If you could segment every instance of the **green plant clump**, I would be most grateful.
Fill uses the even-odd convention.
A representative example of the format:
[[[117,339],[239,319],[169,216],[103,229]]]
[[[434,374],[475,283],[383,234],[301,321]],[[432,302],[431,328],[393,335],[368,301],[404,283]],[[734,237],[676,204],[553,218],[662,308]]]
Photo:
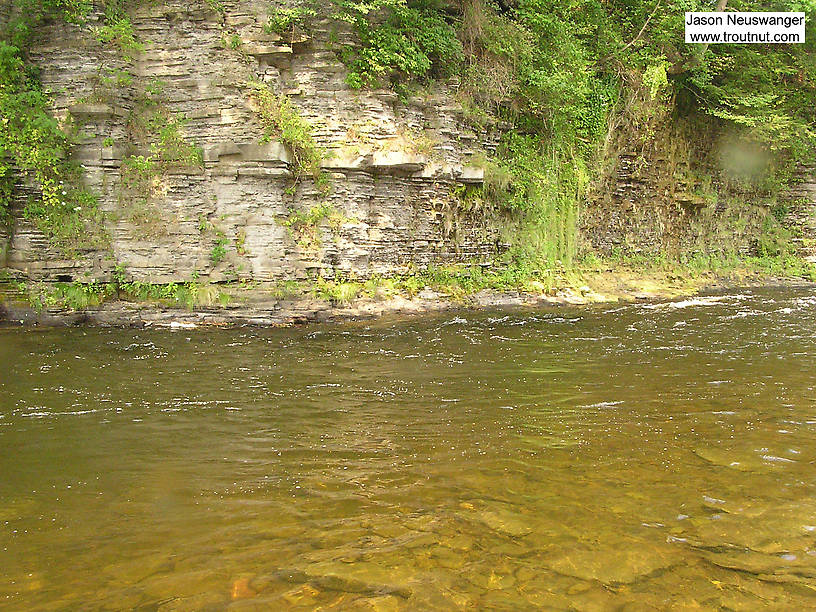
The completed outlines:
[[[203,150],[183,136],[183,129],[187,122],[186,118],[170,110],[163,102],[161,82],[152,82],[139,97],[128,121],[128,131],[131,142],[140,144],[143,150],[147,149],[148,154],[131,154],[123,160],[121,168],[121,202],[130,206],[131,220],[142,226],[160,224],[160,219],[151,205],[151,201],[159,188],[161,178],[173,169],[203,169]]]
[[[455,73],[464,59],[463,49],[454,29],[438,10],[420,3],[406,4],[399,2],[386,2],[387,10],[383,19],[371,20],[378,12],[371,13],[371,4],[354,2],[338,2],[342,15],[356,24],[361,41],[360,47],[344,49],[343,56],[350,69],[347,79],[348,84],[355,88],[391,85],[403,91],[406,81],[448,76]]]
[[[13,199],[15,180],[18,171],[37,188],[39,195],[28,200],[22,212],[47,236],[51,244],[68,256],[73,256],[80,250],[100,247],[106,244],[106,236],[102,228],[102,216],[95,196],[82,185],[82,167],[70,159],[71,138],[70,116],[62,124],[50,114],[50,98],[40,83],[36,70],[25,62],[26,52],[33,31],[48,18],[60,18],[72,23],[80,22],[88,7],[84,2],[14,0],[9,8],[12,18],[0,31],[0,218],[8,218]]]
[[[287,96],[274,94],[267,85],[258,81],[250,81],[247,85],[249,97],[255,104],[265,131],[264,142],[277,138],[292,152],[294,173],[296,182],[303,176],[309,174],[323,192],[328,188],[328,178],[321,168],[323,152],[314,139],[312,125],[299,114]]]
[[[229,241],[224,237],[220,237],[216,239],[216,240],[214,245],[211,250],[210,255],[210,261],[214,266],[218,264],[223,260],[226,255],[226,246]]]
[[[321,222],[327,219],[331,220],[337,218],[338,214],[332,205],[322,204],[311,207],[307,212],[293,210],[290,215],[283,223],[297,243],[305,251],[314,251],[320,248],[321,243],[319,231],[319,226]]]
[[[306,28],[310,19],[316,17],[317,13],[315,9],[301,6],[295,7],[276,8],[270,11],[268,21],[264,26],[264,31],[270,34],[275,33],[283,35],[288,34],[293,38],[296,28]]]
[[[128,0],[105,0],[105,21],[102,25],[94,29],[94,34],[98,41],[107,45],[113,44],[126,60],[131,60],[145,49],[136,36],[132,22],[127,12]]]
[[[72,310],[82,310],[100,305],[108,298],[115,294],[115,289],[112,284],[95,282],[87,283],[76,282],[70,283],[60,283],[48,284],[40,282],[35,284],[17,283],[17,291],[25,297],[31,306],[39,312],[47,308],[66,308]]]
[[[67,308],[73,310],[80,310],[101,305],[105,302],[113,299],[156,302],[167,305],[191,309],[197,306],[207,306],[219,303],[225,306],[232,297],[217,286],[199,282],[196,275],[188,282],[158,284],[134,280],[129,278],[123,266],[119,264],[115,269],[110,282],[87,282],[75,281],[71,283],[17,283],[17,289],[37,311],[46,308]]]

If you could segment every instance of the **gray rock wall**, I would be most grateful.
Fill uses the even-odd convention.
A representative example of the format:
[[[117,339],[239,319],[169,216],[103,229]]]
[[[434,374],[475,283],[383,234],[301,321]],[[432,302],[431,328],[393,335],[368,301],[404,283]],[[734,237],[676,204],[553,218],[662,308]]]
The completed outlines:
[[[717,254],[738,252],[742,255],[756,254],[757,240],[770,209],[767,204],[751,201],[751,197],[740,193],[730,193],[723,186],[708,185],[708,198],[700,194],[707,193],[698,179],[691,178],[688,161],[674,162],[658,147],[645,158],[637,150],[624,150],[615,157],[613,171],[606,181],[593,189],[581,219],[581,235],[587,247],[604,254],[612,253],[654,255],[665,253],[670,255]]]
[[[793,180],[793,186],[788,196],[788,212],[784,224],[791,229],[794,235],[793,241],[796,245],[800,255],[812,262],[816,263],[816,165],[802,165],[797,170]]]
[[[262,31],[270,4],[246,0],[226,2],[226,19],[200,2],[169,1],[140,8],[132,20],[145,49],[129,62],[114,46],[96,41],[91,33],[99,14],[82,28],[52,23],[30,57],[43,69],[42,81],[54,94],[54,114],[63,119],[70,117],[79,139],[72,154],[85,166],[87,184],[99,196],[111,242],[110,248],[68,259],[49,246],[44,236],[21,215],[22,201],[15,209],[7,265],[34,279],[105,279],[120,264],[136,279],[154,282],[183,281],[196,274],[204,280],[247,278],[263,281],[304,278],[309,275],[366,277],[434,263],[490,260],[498,243],[498,229],[485,219],[457,214],[451,187],[461,183],[480,183],[483,174],[468,159],[495,144],[489,133],[476,133],[464,124],[452,93],[443,89],[403,102],[390,91],[354,92],[345,83],[346,67],[336,58],[339,47],[355,41],[345,23],[317,18],[308,32],[285,38]],[[164,107],[187,118],[183,135],[203,149],[204,167],[174,168],[162,175],[152,187],[149,201],[136,203],[121,196],[121,165],[126,156],[149,153],[129,132],[128,119],[136,107],[139,91],[157,86]],[[313,123],[315,139],[328,153],[322,165],[331,177],[331,192],[324,197],[309,178],[293,186],[291,152],[278,142],[260,143],[265,131],[243,85],[252,78],[266,82],[274,92],[287,94],[301,115]],[[313,228],[292,226],[293,213],[307,214],[317,206],[327,211]],[[219,243],[226,251],[223,257],[212,257]]]
[[[10,233],[0,228],[0,263],[34,280],[107,279],[118,264],[137,280],[156,282],[186,281],[194,276],[213,281],[242,278],[266,282],[320,275],[365,278],[375,274],[387,275],[434,263],[490,261],[502,242],[496,220],[459,213],[451,189],[460,184],[480,184],[483,174],[473,156],[495,148],[496,134],[468,126],[452,92],[442,86],[403,102],[391,91],[354,91],[345,84],[346,68],[337,58],[338,49],[356,42],[349,25],[323,16],[313,20],[308,31],[282,36],[263,31],[271,4],[254,0],[223,1],[225,16],[210,9],[206,0],[171,0],[144,4],[132,18],[144,50],[130,58],[93,37],[93,28],[102,22],[98,13],[83,27],[54,23],[44,30],[30,58],[42,68],[42,81],[53,93],[55,115],[71,122],[79,140],[72,153],[85,167],[88,186],[99,195],[111,247],[66,258],[21,214],[25,199],[34,192],[21,183]],[[665,184],[675,171],[659,146],[645,173],[638,165],[638,154],[623,147],[610,180],[593,194],[580,214],[583,245],[601,252],[686,252],[710,248],[712,234],[727,234],[728,247],[750,252],[761,215],[740,220],[741,233],[737,236],[724,208],[693,195],[695,185]],[[149,154],[128,123],[146,89],[159,89],[162,107],[186,119],[183,136],[203,149],[203,167],[172,168],[158,178],[146,203],[122,197],[121,166],[127,156]],[[278,142],[261,143],[264,131],[244,84],[253,79],[265,82],[275,93],[288,95],[298,112],[313,124],[316,141],[327,151],[322,167],[331,177],[331,192],[324,196],[308,178],[293,186],[292,152]],[[813,168],[803,169],[798,190],[794,190],[789,220],[803,254],[816,257],[816,187]],[[324,213],[313,227],[298,227],[292,220],[322,207]]]

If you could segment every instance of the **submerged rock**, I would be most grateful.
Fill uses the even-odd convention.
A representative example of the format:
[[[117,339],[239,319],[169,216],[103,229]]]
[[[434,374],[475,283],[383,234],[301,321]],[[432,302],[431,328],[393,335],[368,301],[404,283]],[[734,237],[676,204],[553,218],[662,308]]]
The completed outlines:
[[[529,525],[529,520],[523,516],[512,511],[501,509],[484,511],[475,514],[477,519],[491,529],[502,534],[513,537],[522,537],[531,533],[532,529]]]
[[[208,592],[182,598],[174,599],[161,604],[157,607],[158,612],[185,612],[191,610],[223,610],[229,601],[222,593],[212,592]],[[118,609],[124,609],[131,606],[126,606],[120,602]],[[150,609],[143,604],[141,609]]]
[[[177,571],[173,573],[155,575],[144,580],[141,584],[147,596],[161,599],[169,596],[176,597],[188,597],[208,592],[224,591],[225,583],[224,577],[210,570],[192,570],[194,571],[181,572]]]
[[[803,576],[816,576],[816,557],[811,549],[816,545],[816,525],[816,504],[809,499],[781,504],[777,504],[749,499],[723,500],[704,498],[704,506],[718,512],[708,517],[694,518],[689,521],[692,527],[687,534],[686,540],[694,547],[702,550],[706,559],[719,567],[759,574],[790,574],[793,568]]]
[[[585,550],[570,551],[544,562],[548,567],[558,573],[587,580],[594,580],[607,585],[620,584],[630,584],[657,571],[667,569],[679,561],[676,552],[669,547],[641,545],[634,543],[625,543],[615,547],[601,547]]]
[[[758,575],[762,580],[777,581],[812,582],[816,577],[816,565],[811,558],[804,555],[793,555],[783,554],[779,555],[765,554],[752,551],[735,551],[722,552],[704,551],[703,555],[706,560],[719,567],[746,572]]]
[[[245,599],[255,597],[257,593],[250,585],[250,580],[247,578],[240,578],[233,581],[230,596],[231,600]]]
[[[282,595],[282,599],[292,606],[306,606],[313,607],[317,602],[321,591],[310,584],[304,584],[304,585],[288,591]]]
[[[394,612],[400,609],[400,600],[398,597],[391,595],[386,595],[371,598],[359,599],[355,602],[355,609],[374,612]]]
[[[261,579],[257,579],[251,583],[253,587],[267,589],[277,582],[302,583],[323,591],[332,591],[372,595],[393,595],[403,598],[410,598],[412,591],[409,582],[414,573],[410,567],[404,566],[389,569],[380,563],[362,562],[347,563],[340,560],[331,560],[311,564],[303,569],[281,569],[266,575]]]
[[[786,464],[795,463],[795,461],[788,459],[757,451],[742,449],[727,449],[712,447],[701,447],[693,450],[696,455],[712,464],[741,471],[752,472],[771,472],[778,469]]]

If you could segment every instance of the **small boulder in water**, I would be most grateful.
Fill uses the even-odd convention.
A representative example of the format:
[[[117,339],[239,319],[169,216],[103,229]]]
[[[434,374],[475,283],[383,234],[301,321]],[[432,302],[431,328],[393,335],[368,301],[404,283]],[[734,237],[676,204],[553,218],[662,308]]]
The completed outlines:
[[[250,580],[247,578],[239,578],[233,582],[231,590],[231,599],[234,600],[245,599],[255,597],[257,593],[250,585]]]

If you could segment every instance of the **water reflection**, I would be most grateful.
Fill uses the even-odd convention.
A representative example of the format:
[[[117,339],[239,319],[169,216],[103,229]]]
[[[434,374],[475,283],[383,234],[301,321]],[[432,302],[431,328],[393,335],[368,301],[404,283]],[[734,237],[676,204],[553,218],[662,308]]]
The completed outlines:
[[[0,567],[0,607],[11,609],[458,609],[611,609],[813,607],[816,600],[816,498],[813,494],[816,298],[805,292],[769,291],[673,303],[569,310],[451,314],[420,320],[398,320],[282,330],[195,331],[65,330],[38,331],[0,330],[0,448]]]

